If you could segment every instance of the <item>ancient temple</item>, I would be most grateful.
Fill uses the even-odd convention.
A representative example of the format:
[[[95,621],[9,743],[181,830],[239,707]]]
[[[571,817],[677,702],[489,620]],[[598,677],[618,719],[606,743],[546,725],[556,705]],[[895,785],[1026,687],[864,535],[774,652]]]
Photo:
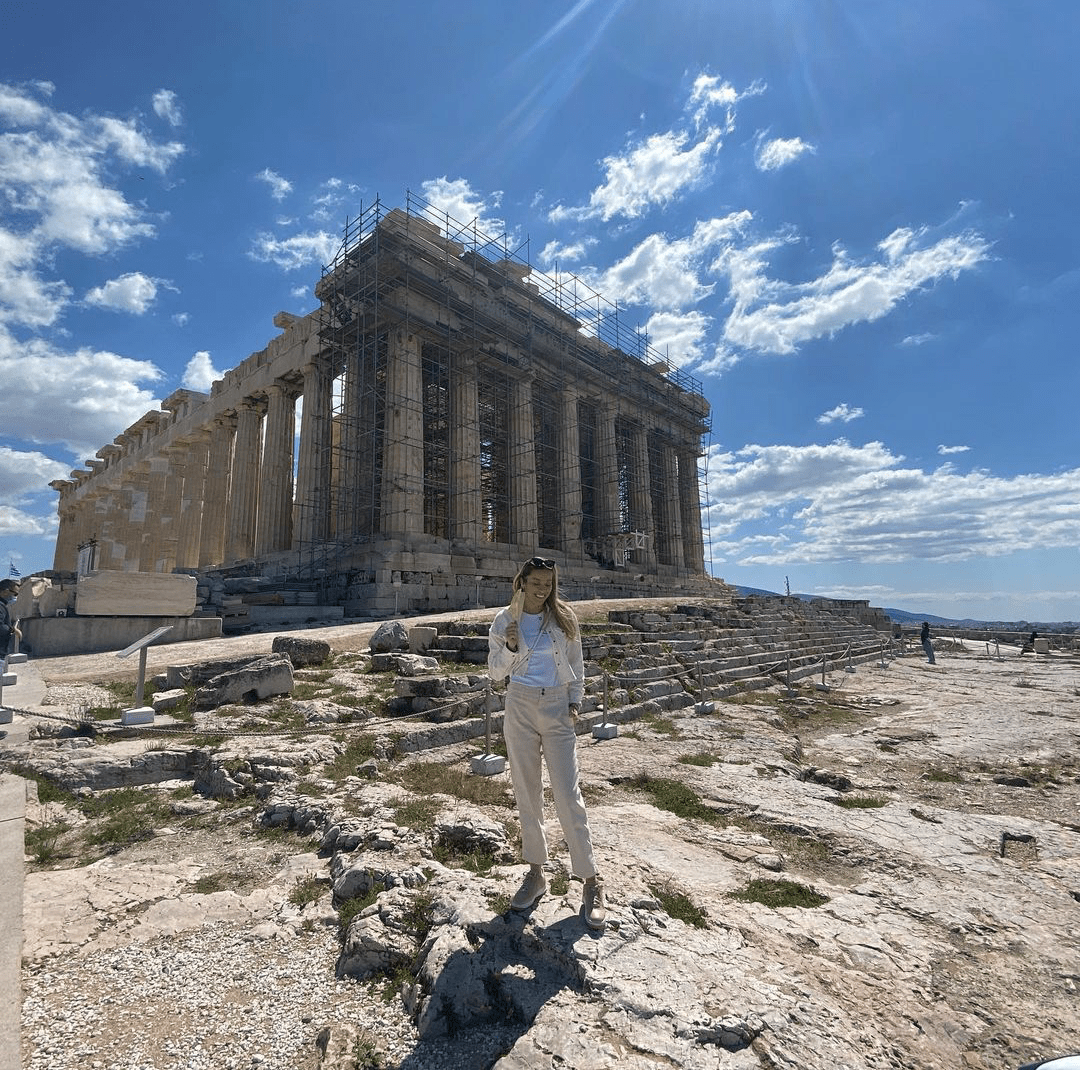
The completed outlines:
[[[574,277],[544,275],[508,247],[410,197],[404,209],[386,210],[378,201],[347,224],[339,251],[314,288],[320,306],[308,315],[277,314],[278,336],[215,382],[209,395],[179,389],[64,480],[55,480],[60,521],[54,564],[56,571],[251,572],[316,583],[351,614],[497,604],[519,561],[538,552],[559,562],[563,589],[571,596],[707,592],[698,467],[711,414],[698,382],[668,365],[637,330],[619,323],[619,311]]]

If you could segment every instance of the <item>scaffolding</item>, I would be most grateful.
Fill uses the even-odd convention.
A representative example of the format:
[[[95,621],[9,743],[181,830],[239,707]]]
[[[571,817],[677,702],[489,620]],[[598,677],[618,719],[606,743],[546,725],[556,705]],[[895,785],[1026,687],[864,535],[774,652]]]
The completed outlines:
[[[540,272],[528,261],[528,242],[513,248],[507,233],[493,238],[409,193],[404,208],[386,209],[378,199],[346,222],[340,247],[317,283],[319,356],[331,393],[329,425],[313,436],[327,492],[295,504],[300,555],[338,556],[378,535],[409,530],[454,543],[505,547],[509,557],[522,545],[562,549],[586,567],[684,569],[679,533],[691,520],[670,492],[692,480],[695,506],[700,504],[698,458],[710,419],[700,382],[669,364],[613,306],[573,274]],[[651,426],[628,418],[618,401],[631,399],[637,413],[653,413]],[[419,443],[422,456],[398,457],[402,441]],[[404,502],[423,510],[422,519],[401,514]]]

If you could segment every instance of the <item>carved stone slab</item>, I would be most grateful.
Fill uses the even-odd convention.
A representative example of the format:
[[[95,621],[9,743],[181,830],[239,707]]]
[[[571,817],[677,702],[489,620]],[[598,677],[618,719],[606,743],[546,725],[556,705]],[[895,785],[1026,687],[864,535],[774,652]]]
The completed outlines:
[[[90,573],[80,578],[76,588],[75,608],[79,616],[190,616],[194,612],[196,596],[196,581],[194,576],[179,574],[113,571],[109,570]]]

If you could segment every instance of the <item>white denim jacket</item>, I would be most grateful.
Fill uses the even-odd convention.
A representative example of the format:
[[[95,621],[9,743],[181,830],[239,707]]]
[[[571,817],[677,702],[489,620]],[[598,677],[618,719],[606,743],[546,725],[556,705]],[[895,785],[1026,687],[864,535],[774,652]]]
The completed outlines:
[[[541,628],[551,636],[557,684],[568,685],[568,703],[580,705],[584,692],[584,665],[580,634],[571,640],[557,624],[551,614],[546,614]],[[488,641],[488,670],[493,683],[499,683],[515,675],[524,675],[529,659],[529,650],[520,643],[517,651],[511,651],[506,644],[506,630],[512,619],[508,608],[503,608],[496,615],[489,630]]]

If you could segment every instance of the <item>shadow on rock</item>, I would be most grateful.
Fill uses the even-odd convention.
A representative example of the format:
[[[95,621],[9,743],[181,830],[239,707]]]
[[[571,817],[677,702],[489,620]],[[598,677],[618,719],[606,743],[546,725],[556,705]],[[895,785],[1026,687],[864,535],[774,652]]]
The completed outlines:
[[[439,927],[423,951],[412,1003],[417,1027],[423,1042],[442,1036],[452,1038],[476,1026],[501,1026],[508,1046],[529,1029],[543,1005],[564,989],[580,993],[585,989],[585,971],[575,951],[575,942],[590,933],[580,916],[564,918],[545,927],[534,927],[521,915],[510,913],[483,921],[473,919]],[[414,1059],[403,1062],[401,1070],[420,1070]]]

